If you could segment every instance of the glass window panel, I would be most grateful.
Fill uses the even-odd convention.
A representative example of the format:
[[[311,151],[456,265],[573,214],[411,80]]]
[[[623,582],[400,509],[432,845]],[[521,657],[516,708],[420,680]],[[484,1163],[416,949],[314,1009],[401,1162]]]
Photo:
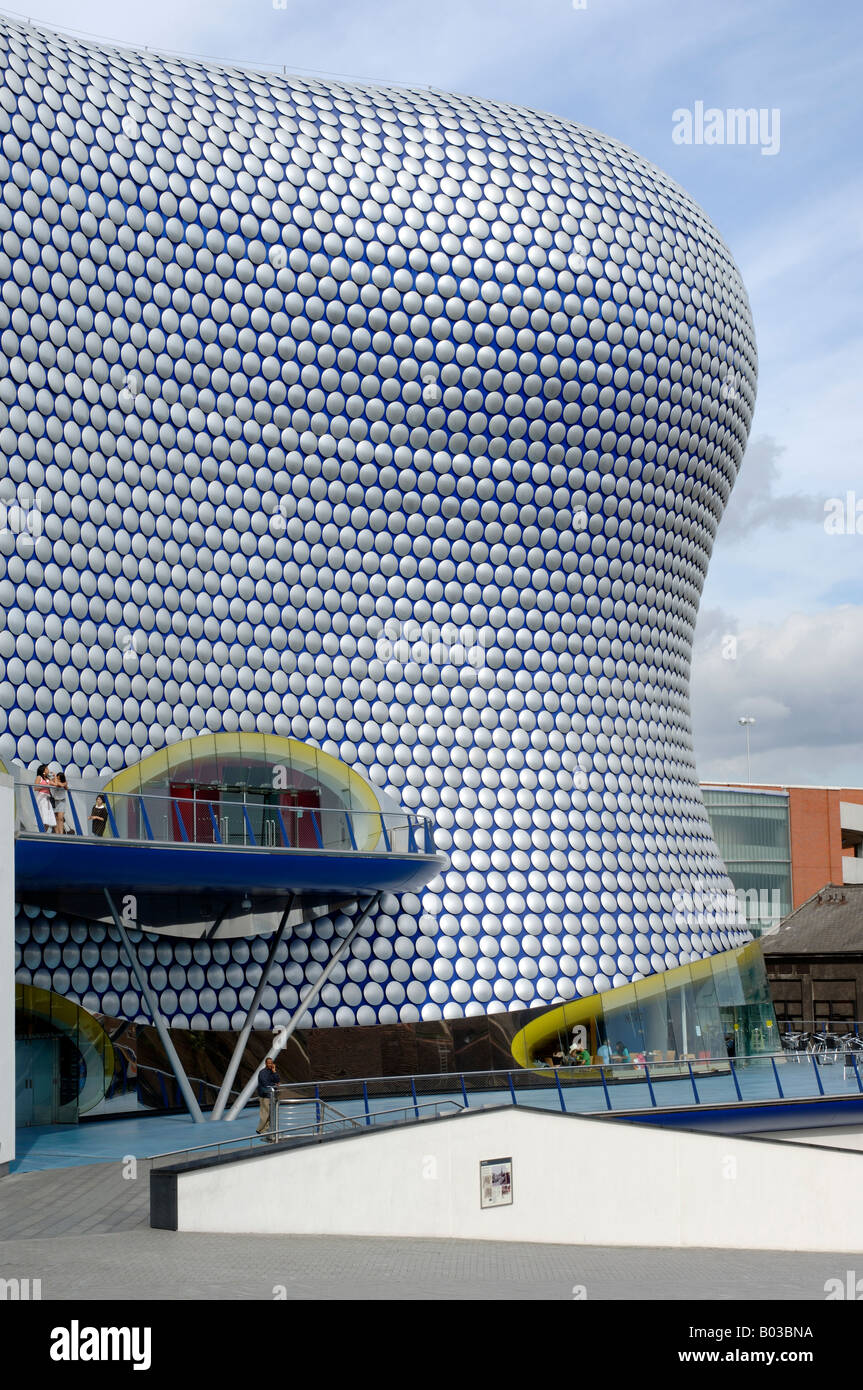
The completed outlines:
[[[774,1100],[780,1098],[771,1058],[750,1058],[742,1060],[738,1058],[735,1062],[735,1072],[743,1101]]]
[[[717,1001],[720,1008],[729,1008],[743,1003],[743,995],[740,978],[736,961],[733,955],[722,955],[724,956],[711,958],[712,962]]]
[[[693,985],[696,1041],[695,1051],[698,1059],[721,1058],[726,1055],[725,1031],[722,1025],[712,962],[705,962],[697,967],[699,974]],[[708,966],[707,970],[702,969],[704,964]]]
[[[635,989],[644,1045],[643,1049],[648,1063],[657,1063],[666,1060],[666,1054],[669,1049],[669,1022],[665,986],[660,976],[655,976],[643,981],[636,982]]]
[[[695,997],[690,968],[684,965],[671,972],[673,979],[669,978],[666,983],[670,1030],[669,1031],[669,1050],[674,1050],[678,1059],[695,1058],[694,1044],[696,1037]]]
[[[604,996],[603,1007],[605,1033],[614,1058],[624,1061],[630,1060],[633,1053],[644,1051],[644,1036],[634,988],[630,986],[624,986]],[[615,995],[623,996],[619,1000],[615,999]]]
[[[757,935],[766,927],[779,921],[791,911],[790,834],[787,796],[730,789],[704,788],[703,795],[715,840],[745,911],[748,925]]]

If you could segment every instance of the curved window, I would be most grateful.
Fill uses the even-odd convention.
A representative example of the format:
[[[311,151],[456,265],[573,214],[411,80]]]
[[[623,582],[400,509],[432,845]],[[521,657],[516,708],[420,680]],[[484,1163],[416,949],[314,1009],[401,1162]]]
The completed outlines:
[[[351,829],[359,848],[375,843],[380,831],[380,804],[371,785],[348,765],[312,746],[293,739],[254,733],[221,733],[204,735],[172,744],[115,775],[102,790],[122,805],[129,823],[120,830],[131,838],[148,838],[145,814],[154,837],[203,843],[281,845],[304,849],[350,847]]]

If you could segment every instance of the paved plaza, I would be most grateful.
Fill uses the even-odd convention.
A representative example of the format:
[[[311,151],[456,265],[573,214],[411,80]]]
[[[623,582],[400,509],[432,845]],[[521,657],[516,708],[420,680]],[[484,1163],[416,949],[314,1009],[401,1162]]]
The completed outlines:
[[[585,1247],[478,1241],[182,1234],[152,1230],[148,1227],[149,1163],[139,1162],[137,1177],[123,1177],[130,1165],[114,1162],[13,1174],[0,1181],[0,1278],[41,1279],[42,1299],[216,1300],[295,1299],[436,1300],[672,1300],[679,1299],[824,1300],[826,1279],[844,1278],[855,1257],[847,1255]]]

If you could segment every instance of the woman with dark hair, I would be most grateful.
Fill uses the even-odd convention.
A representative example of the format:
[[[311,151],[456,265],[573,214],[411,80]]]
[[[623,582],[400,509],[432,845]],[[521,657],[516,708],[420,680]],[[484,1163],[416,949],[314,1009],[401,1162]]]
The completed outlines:
[[[100,793],[96,798],[94,805],[89,818],[93,823],[93,834],[99,837],[103,837],[107,822],[107,807],[103,797]]]
[[[65,817],[67,800],[68,786],[65,774],[61,769],[53,778],[54,792],[54,802],[56,821],[56,828],[55,833],[61,835],[68,833],[65,826]]]
[[[37,768],[35,784],[35,792],[38,812],[44,828],[56,833],[56,820],[51,791],[52,781],[49,775],[47,765],[43,764]]]

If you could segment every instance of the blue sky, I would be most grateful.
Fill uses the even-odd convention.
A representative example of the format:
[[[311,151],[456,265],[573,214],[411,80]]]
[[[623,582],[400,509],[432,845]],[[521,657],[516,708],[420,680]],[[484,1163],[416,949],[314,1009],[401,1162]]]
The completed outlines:
[[[863,210],[860,148],[863,30],[859,0],[723,0],[590,0],[580,9],[570,0],[434,0],[355,0],[354,4],[289,0],[282,10],[271,0],[222,0],[221,4],[151,0],[146,7],[117,7],[104,0],[31,0],[27,13],[33,20],[139,44],[252,63],[263,61],[365,79],[425,84],[554,112],[617,137],[663,168],[700,202],[722,232],[740,267],[752,304],[760,358],[758,399],[749,449],[717,541],[702,602],[693,667],[693,712],[699,773],[705,781],[745,778],[744,741],[736,716],[753,715],[752,764],[754,780],[863,786],[863,425],[861,421]],[[673,112],[705,106],[779,111],[779,152],[764,155],[758,145],[677,144],[672,140]],[[824,504],[850,491],[861,504],[861,534],[827,534]]]

